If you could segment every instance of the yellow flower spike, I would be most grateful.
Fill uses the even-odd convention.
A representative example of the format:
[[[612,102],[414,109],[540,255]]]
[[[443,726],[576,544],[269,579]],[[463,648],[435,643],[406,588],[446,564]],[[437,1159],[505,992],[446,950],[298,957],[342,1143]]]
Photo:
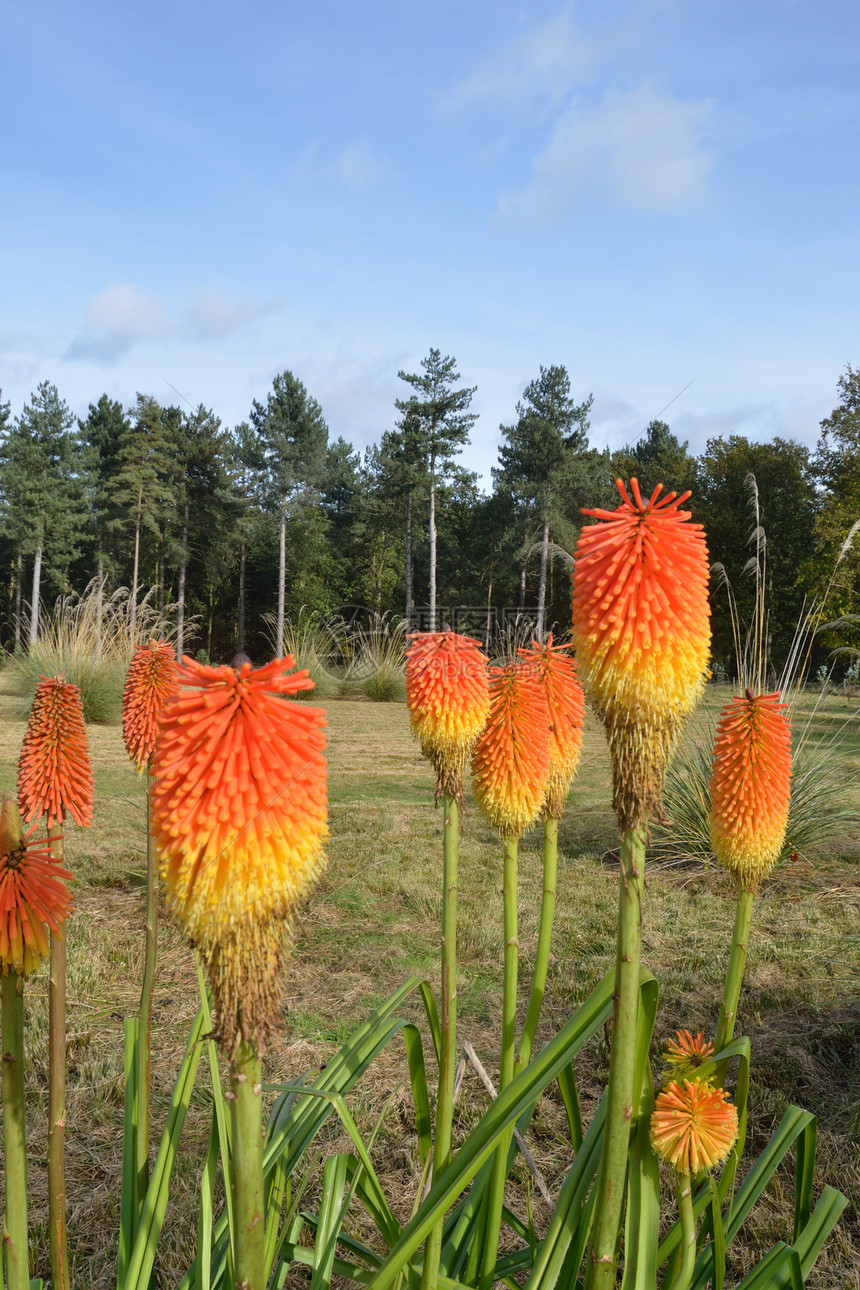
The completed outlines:
[[[153,756],[152,830],[160,851],[169,907],[207,964],[217,1017],[218,1037],[231,1053],[246,1039],[262,1053],[279,1019],[279,970],[285,933],[296,908],[321,870],[327,828],[324,710],[286,701],[289,695],[314,687],[306,671],[284,675],[295,661],[289,655],[252,672],[251,665],[204,667],[186,657],[178,671],[181,688],[159,715],[160,734]]]
[[[691,1080],[671,1082],[657,1095],[650,1125],[650,1139],[653,1150],[680,1174],[695,1175],[712,1168],[727,1157],[738,1136],[738,1112],[722,1088],[713,1089],[708,1083]]]
[[[489,695],[486,658],[477,640],[449,631],[410,634],[411,644],[406,653],[406,692],[412,727],[421,744],[423,753],[433,764],[437,774],[437,794],[448,793],[459,803],[462,799],[464,776],[477,739],[486,722],[489,709]]]
[[[546,693],[530,663],[516,663],[490,669],[490,710],[486,725],[478,740],[472,761],[473,791],[477,805],[504,839],[519,838],[537,819],[543,806],[550,772],[549,727]]]
[[[534,667],[536,677],[546,692],[550,737],[549,746],[550,770],[545,803],[548,814],[558,821],[562,816],[568,792],[580,760],[584,719],[584,694],[578,678],[577,666],[566,645],[554,645],[551,632],[544,645],[536,641],[531,646],[518,649],[519,658]]]
[[[714,852],[742,890],[754,893],[777,861],[785,839],[790,799],[791,763],[791,729],[778,693],[756,695],[748,689],[744,697],[734,697],[724,708],[718,725],[711,779],[710,835]]]
[[[690,523],[690,512],[678,508],[690,494],[661,496],[660,484],[647,502],[642,498],[636,479],[630,480],[631,497],[620,480],[616,482],[623,501],[616,511],[584,510],[599,522],[583,529],[576,548],[573,581],[573,641],[585,691],[608,731],[615,787],[614,804],[621,823],[645,824],[650,813],[659,817],[665,768],[671,746],[682,722],[695,705],[704,685],[710,642],[707,550],[702,526]]]

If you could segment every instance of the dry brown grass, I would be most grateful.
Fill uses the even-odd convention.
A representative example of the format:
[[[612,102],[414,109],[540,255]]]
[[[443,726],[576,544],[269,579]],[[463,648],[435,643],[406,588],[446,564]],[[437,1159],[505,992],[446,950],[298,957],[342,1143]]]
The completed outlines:
[[[433,777],[411,738],[403,706],[340,702],[330,705],[331,842],[329,868],[299,926],[288,982],[289,1017],[282,1046],[267,1061],[268,1079],[288,1079],[322,1062],[377,1002],[413,970],[437,977],[441,820],[433,808]],[[819,1114],[819,1186],[827,1182],[851,1193],[853,1201],[809,1284],[817,1290],[860,1288],[860,1152],[852,1121],[860,1096],[860,1026],[858,928],[860,905],[860,836],[851,836],[827,855],[780,869],[757,904],[741,1021],[754,1044],[751,1145],[761,1149],[788,1102],[796,1101]],[[71,1242],[77,1285],[99,1290],[114,1283],[122,1127],[122,1016],[136,1009],[142,955],[144,786],[125,758],[118,729],[93,727],[91,733],[97,792],[94,827],[86,833],[70,827],[65,852],[78,877],[76,913],[70,925],[68,1180]],[[589,723],[581,773],[562,827],[558,917],[541,1038],[552,1034],[610,966],[614,951],[616,884],[606,756],[601,732]],[[661,982],[660,1039],[679,1025],[714,1031],[733,911],[732,890],[720,871],[652,870],[648,885],[644,959]],[[461,864],[461,1029],[493,1072],[502,951],[500,846],[474,809],[464,821]],[[361,1124],[368,1126],[388,1106],[374,1154],[397,1213],[407,1217],[418,1182],[405,1060],[396,1046],[382,1055],[352,1101]],[[158,1131],[197,1002],[194,962],[175,930],[163,925],[155,1001],[154,1112]],[[193,1253],[197,1179],[210,1123],[203,1065],[186,1127],[159,1265],[158,1285],[173,1288]],[[27,985],[32,1218],[37,1272],[46,1275],[45,1122],[47,1052],[44,969]],[[571,1156],[560,1106],[547,1095],[529,1133],[540,1166],[555,1191]],[[541,850],[535,833],[520,847],[523,1002],[536,938]],[[790,1227],[790,1177],[754,1217],[750,1240],[733,1265],[732,1277]],[[0,696],[0,790],[13,791],[23,723],[9,718]],[[607,1072],[602,1039],[578,1063],[585,1113],[589,1116]],[[476,1079],[468,1077],[458,1106],[456,1132],[466,1132],[487,1102]],[[347,1148],[334,1129],[327,1150]]]

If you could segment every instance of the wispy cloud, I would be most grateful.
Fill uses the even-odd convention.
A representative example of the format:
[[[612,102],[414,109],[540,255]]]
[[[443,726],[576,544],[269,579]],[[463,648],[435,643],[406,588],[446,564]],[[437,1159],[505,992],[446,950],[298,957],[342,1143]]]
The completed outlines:
[[[190,339],[198,341],[221,340],[253,322],[277,312],[284,306],[280,297],[261,300],[250,297],[239,297],[213,289],[204,289],[196,296],[187,312],[186,325]]]
[[[523,33],[493,52],[479,64],[471,75],[453,88],[445,101],[448,107],[485,106],[495,108],[520,106],[525,100],[544,99],[551,103],[564,99],[574,86],[590,73],[597,56],[597,46],[575,28],[569,6],[565,6],[559,13],[541,25]]]
[[[377,186],[391,168],[390,159],[375,152],[365,140],[359,139],[353,141],[334,155],[326,154],[317,143],[309,144],[291,167],[291,174],[296,181],[303,184],[315,183],[321,180],[334,182],[355,192],[367,191]]]
[[[596,108],[573,103],[558,117],[549,145],[533,161],[534,178],[523,190],[503,195],[499,207],[499,217],[517,222],[546,223],[565,219],[586,196],[620,207],[658,211],[679,210],[699,202],[705,194],[711,158],[702,141],[703,128],[710,110],[707,101],[683,101],[645,86],[627,93],[610,95]]]
[[[91,300],[87,306],[83,328],[66,349],[65,359],[82,359],[112,364],[123,356],[137,343],[162,337],[170,330],[170,319],[165,305],[158,298],[144,294],[131,284],[115,283],[108,286]]]

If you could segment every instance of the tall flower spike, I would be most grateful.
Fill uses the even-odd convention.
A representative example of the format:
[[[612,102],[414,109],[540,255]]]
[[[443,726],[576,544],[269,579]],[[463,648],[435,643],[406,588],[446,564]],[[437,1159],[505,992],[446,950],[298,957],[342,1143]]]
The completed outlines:
[[[649,814],[659,815],[666,762],[676,733],[702,692],[709,653],[708,557],[702,526],[690,523],[690,512],[678,508],[690,494],[660,496],[662,485],[644,502],[635,479],[630,480],[631,498],[620,480],[616,482],[623,501],[616,511],[584,510],[599,522],[583,529],[577,546],[573,579],[573,639],[585,691],[607,729],[613,766],[615,807],[621,822],[644,824]]]
[[[420,742],[423,753],[431,760],[437,775],[437,794],[447,792],[458,801],[462,799],[464,776],[477,739],[486,722],[489,709],[489,695],[486,658],[477,640],[449,631],[410,634],[411,644],[406,653],[406,692],[413,730]]]
[[[519,838],[538,818],[545,798],[550,769],[549,728],[546,693],[531,664],[520,662],[490,669],[490,710],[486,725],[478,740],[472,761],[473,791],[476,802],[488,820],[504,839]]]
[[[671,1082],[657,1095],[650,1125],[650,1137],[653,1150],[679,1173],[694,1175],[712,1168],[727,1157],[738,1135],[738,1111],[721,1088],[714,1089],[706,1082],[685,1080]]]
[[[185,658],[178,674],[182,689],[166,703],[159,718],[160,734],[153,756],[152,830],[161,853],[168,902],[182,928],[207,962],[221,1042],[233,1053],[244,1038],[262,1053],[279,1019],[279,969],[285,935],[297,906],[320,871],[327,832],[327,806],[324,710],[284,701],[291,695],[314,687],[306,671],[285,675],[295,662],[289,655],[254,671],[250,665],[207,667]]]
[[[80,827],[92,822],[93,796],[93,777],[79,688],[60,675],[53,679],[42,677],[37,685],[24,739],[18,769],[18,803],[26,821],[45,814],[49,828],[67,812]]]
[[[61,938],[63,931],[63,923],[71,911],[71,896],[67,884],[73,877],[53,859],[49,843],[24,838],[20,814],[14,800],[6,799],[0,808],[0,973],[14,972],[25,976],[38,967],[41,957],[50,953],[48,929]]]
[[[554,645],[551,632],[544,645],[535,641],[531,647],[518,649],[519,658],[531,665],[546,694],[550,735],[549,746],[550,768],[545,805],[550,816],[558,820],[562,816],[570,785],[576,773],[581,753],[584,718],[584,696],[577,672],[577,666],[566,645]]]
[[[743,697],[735,697],[724,707],[717,729],[711,779],[710,833],[714,852],[742,889],[754,893],[777,861],[785,839],[790,799],[791,763],[791,729],[778,693],[757,696],[749,689]]]
[[[158,732],[157,714],[178,688],[178,670],[174,649],[166,642],[153,639],[146,645],[138,646],[133,654],[126,678],[123,695],[122,716],[123,737],[127,752],[139,771],[143,771],[154,748]]]

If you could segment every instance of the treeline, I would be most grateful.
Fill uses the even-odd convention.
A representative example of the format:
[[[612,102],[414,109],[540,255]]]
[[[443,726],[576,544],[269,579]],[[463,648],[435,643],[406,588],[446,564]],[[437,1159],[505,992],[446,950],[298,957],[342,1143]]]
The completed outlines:
[[[664,421],[653,421],[636,442],[616,453],[594,448],[589,439],[592,397],[575,397],[564,366],[540,367],[501,433],[490,493],[458,460],[476,418],[470,409],[474,388],[462,383],[455,361],[432,348],[417,372],[399,372],[404,391],[392,412],[392,425],[363,456],[342,438],[331,440],[322,408],[292,372],[279,373],[263,401],[254,401],[247,421],[229,429],[203,404],[193,411],[140,394],[129,409],[104,395],[77,421],[53,384],[43,382],[16,416],[0,399],[0,589],[5,607],[2,636],[6,649],[25,648],[38,630],[39,607],[98,578],[139,589],[154,587],[159,609],[174,606],[183,647],[225,659],[241,648],[259,660],[282,642],[284,621],[304,610],[325,614],[363,612],[403,616],[420,628],[450,624],[483,637],[525,614],[545,629],[565,630],[569,621],[570,558],[585,507],[616,507],[615,478],[637,477],[644,494],[655,487],[692,492],[691,509],[707,531],[711,560],[724,566],[743,617],[750,612],[755,583],[746,571],[756,519],[750,475],[756,480],[759,521],[766,535],[770,647],[775,668],[782,665],[804,604],[832,581],[827,614],[840,622],[822,637],[817,663],[833,649],[860,645],[860,632],[850,616],[860,612],[860,542],[845,546],[860,511],[860,373],[849,366],[838,381],[838,405],[823,423],[815,451],[786,438],[758,444],[738,435],[710,438],[702,455],[694,457]],[[730,674],[735,666],[725,592],[714,589],[714,657]]]

